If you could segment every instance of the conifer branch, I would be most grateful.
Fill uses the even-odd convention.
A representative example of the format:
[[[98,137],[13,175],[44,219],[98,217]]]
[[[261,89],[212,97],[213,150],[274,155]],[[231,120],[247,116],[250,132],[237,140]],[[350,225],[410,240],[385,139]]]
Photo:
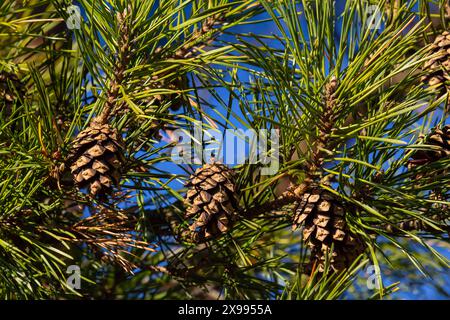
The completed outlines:
[[[100,115],[94,120],[100,124],[104,124],[108,122],[109,117],[114,110],[117,111],[118,106],[116,105],[119,94],[120,87],[123,83],[126,70],[131,57],[130,52],[130,44],[131,38],[130,21],[131,5],[122,12],[117,12],[116,17],[118,28],[118,37],[117,41],[118,47],[115,58],[115,64],[114,64],[112,77],[109,86],[106,90],[106,100],[105,105]]]

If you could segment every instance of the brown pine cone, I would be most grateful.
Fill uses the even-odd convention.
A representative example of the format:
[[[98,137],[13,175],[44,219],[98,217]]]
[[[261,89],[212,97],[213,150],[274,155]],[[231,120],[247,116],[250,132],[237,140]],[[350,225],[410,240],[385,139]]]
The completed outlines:
[[[102,197],[111,192],[114,185],[118,185],[122,174],[121,170],[123,166],[125,159],[123,154],[124,150],[123,140],[117,131],[108,124],[101,124],[93,121],[88,128],[80,132],[74,141],[69,155],[68,160],[73,178],[79,189],[88,188],[91,195]]]
[[[194,221],[190,227],[191,239],[196,242],[204,241],[220,235],[227,232],[231,227],[237,216],[238,200],[235,184],[234,170],[229,169],[226,165],[216,162],[211,164],[207,164],[200,168],[191,176],[187,186],[191,188],[187,192],[185,203],[189,206],[186,212],[186,218]]]
[[[333,194],[317,187],[303,194],[302,201],[296,206],[293,224],[294,229],[304,224],[303,233],[303,239],[308,245],[311,251],[312,262],[317,262],[320,273],[325,270],[325,264],[327,257],[330,264],[331,269],[335,271],[340,271],[350,266],[360,254],[364,252],[365,246],[361,239],[356,235],[352,234],[348,228],[345,218],[346,210],[340,200],[336,198]]]

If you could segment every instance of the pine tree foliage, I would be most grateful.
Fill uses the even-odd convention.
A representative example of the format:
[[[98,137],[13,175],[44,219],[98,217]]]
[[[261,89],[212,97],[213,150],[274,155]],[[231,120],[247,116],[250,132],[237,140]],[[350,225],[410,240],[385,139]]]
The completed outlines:
[[[367,265],[398,271],[414,269],[430,275],[429,260],[434,267],[448,269],[448,258],[436,249],[435,243],[448,247],[450,191],[448,57],[449,1],[414,0],[344,1],[295,0],[143,0],[77,1],[82,13],[79,28],[68,29],[70,0],[4,0],[0,5],[0,295],[6,299],[74,298],[217,299],[336,299],[348,297],[383,298],[398,290],[397,284],[384,286],[381,274],[375,291],[361,294],[358,284]],[[225,129],[277,129],[280,144],[269,146],[268,157],[280,159],[278,171],[272,175],[260,174],[264,163],[226,164],[178,164],[171,157],[177,144],[175,130],[182,130],[195,138],[198,123],[205,138],[212,129],[222,135]],[[80,290],[67,285],[67,267],[79,265],[83,281]],[[372,19],[367,14],[368,5],[377,5],[382,19]],[[207,142],[195,142],[195,149],[212,148]],[[439,77],[439,89],[431,79]]]

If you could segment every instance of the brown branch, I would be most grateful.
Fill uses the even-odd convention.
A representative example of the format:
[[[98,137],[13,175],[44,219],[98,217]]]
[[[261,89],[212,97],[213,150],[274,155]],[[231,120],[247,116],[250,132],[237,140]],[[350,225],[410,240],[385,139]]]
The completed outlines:
[[[122,85],[124,78],[125,71],[130,59],[130,38],[129,17],[129,13],[132,11],[130,6],[121,13],[119,11],[116,16],[118,24],[118,31],[119,35],[118,42],[118,50],[116,54],[115,64],[111,81],[107,90],[106,95],[107,96],[104,108],[100,115],[93,120],[102,124],[107,122],[115,106],[119,93],[120,86]]]
[[[397,223],[389,224],[385,224],[379,227],[384,231],[389,234],[396,235],[405,235],[405,231],[407,232],[412,231],[425,232],[433,234],[441,234],[445,232],[450,235],[450,226],[446,221],[450,218],[449,213],[449,209],[447,205],[443,204],[434,203],[433,206],[443,212],[439,214],[434,214],[427,217],[431,220],[437,225],[434,227],[427,223],[422,219],[417,218],[409,219]],[[430,200],[444,200],[444,195],[438,190],[434,190],[430,195]],[[423,209],[421,210],[426,218],[427,209]],[[436,229],[437,227],[443,230]]]
[[[203,48],[209,45],[213,42],[215,38],[222,33],[213,27],[219,25],[224,22],[225,16],[223,13],[218,13],[213,16],[206,18],[202,25],[200,29],[194,32],[187,42],[171,57],[177,59],[184,59],[191,58],[195,53],[199,51]]]
[[[312,183],[317,183],[322,174],[321,168],[326,158],[329,157],[333,142],[331,138],[337,115],[337,102],[335,93],[338,85],[336,77],[332,76],[329,82],[325,86],[325,92],[324,96],[325,104],[319,119],[318,131],[318,135],[312,146],[312,153],[310,158],[307,162],[305,170],[306,177],[300,185],[290,180],[289,185],[292,189],[294,185],[295,187],[293,192],[296,196],[300,197]],[[306,141],[301,141],[301,152],[306,154],[307,150]],[[295,155],[294,153],[293,158],[294,160]]]
[[[255,206],[249,209],[244,209],[239,212],[240,216],[246,218],[250,219],[267,213],[278,212],[277,216],[281,216],[288,211],[279,210],[284,207],[293,203],[299,200],[298,196],[292,191],[288,190],[281,196],[274,200],[270,202]]]
[[[434,234],[441,234],[445,232],[448,233],[450,232],[450,226],[445,224],[440,224],[443,223],[439,220],[443,217],[437,215],[432,217],[433,221],[440,223],[436,226],[442,229],[442,231],[435,228],[426,223],[420,219],[413,219],[407,220],[394,224],[386,224],[380,227],[386,233],[392,235],[396,235],[398,236],[405,235],[405,231],[408,232],[414,231],[431,233]]]

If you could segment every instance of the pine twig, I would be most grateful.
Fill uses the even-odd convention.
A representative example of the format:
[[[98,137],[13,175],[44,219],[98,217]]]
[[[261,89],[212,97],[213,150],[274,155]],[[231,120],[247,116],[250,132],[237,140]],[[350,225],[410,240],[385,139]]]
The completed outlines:
[[[207,18],[206,18],[202,25],[200,29],[194,32],[190,38],[171,58],[178,59],[185,59],[190,58],[197,52],[203,48],[211,44],[214,40],[220,33],[214,30],[214,26],[219,25],[224,22],[224,13],[219,13],[215,15]]]
[[[117,109],[116,102],[119,95],[119,89],[123,82],[126,69],[130,59],[130,36],[129,15],[132,11],[130,6],[121,13],[119,11],[116,16],[118,27],[119,38],[118,39],[118,50],[116,54],[116,59],[112,77],[108,90],[107,88],[106,96],[107,96],[104,108],[100,115],[93,121],[103,124],[106,123],[114,109]]]

